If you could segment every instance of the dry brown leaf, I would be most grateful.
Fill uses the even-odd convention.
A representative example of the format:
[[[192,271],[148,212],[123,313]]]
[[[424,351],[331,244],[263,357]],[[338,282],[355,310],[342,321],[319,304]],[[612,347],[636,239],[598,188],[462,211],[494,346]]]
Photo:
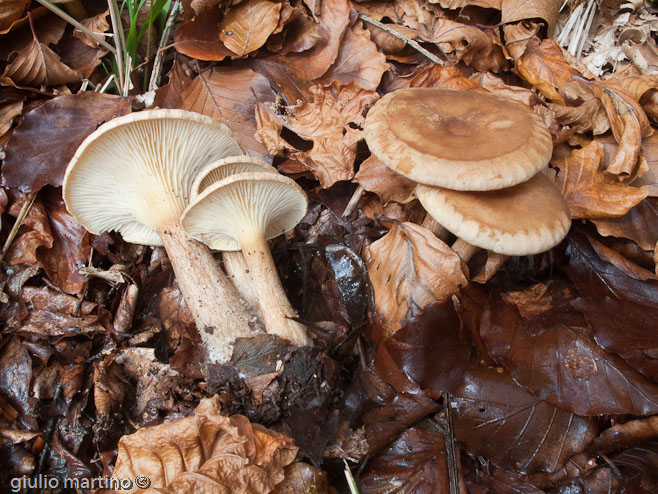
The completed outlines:
[[[505,24],[530,19],[534,19],[538,18],[546,21],[548,26],[548,35],[551,36],[557,19],[558,13],[562,4],[562,0],[501,0],[501,23]]]
[[[647,195],[647,187],[633,187],[606,176],[601,170],[604,154],[603,148],[599,142],[595,140],[581,149],[575,149],[569,157],[554,162],[553,166],[559,169],[556,179],[556,185],[560,190],[568,204],[572,218],[610,218],[623,216],[634,206],[641,202]]]
[[[625,30],[618,36],[617,40],[623,52],[643,74],[654,73],[658,67],[658,50],[651,34],[650,29],[645,25],[640,27],[631,27]]]
[[[627,214],[618,218],[600,219],[593,220],[598,232],[603,236],[610,236],[626,238],[635,241],[643,250],[653,250],[658,240],[658,200],[651,198],[647,198],[631,209]]]
[[[658,119],[658,75],[654,74],[646,74],[648,75],[631,76],[622,78],[618,81],[621,87],[631,95],[635,100],[641,104],[648,117],[654,120]]]
[[[298,5],[294,7],[287,3],[283,3],[278,25],[267,41],[266,46],[269,51],[273,52],[277,52],[281,55],[293,52],[298,53],[310,49],[324,38],[315,19],[307,13],[306,9]]]
[[[264,59],[275,61],[283,64],[292,78],[301,81],[310,81],[321,78],[337,58],[341,41],[349,25],[349,18],[350,10],[347,0],[324,0],[321,5],[318,28],[325,38],[316,44],[309,50],[298,53],[288,53],[284,55],[277,54]]]
[[[634,172],[637,166],[642,138],[650,136],[653,132],[646,115],[639,104],[618,85],[613,82],[608,81],[603,83],[589,83],[588,88],[601,102],[606,111],[610,125],[616,140],[619,144],[616,152],[606,167],[606,173],[617,176],[621,180],[628,179]]]
[[[174,73],[174,77],[169,85],[162,88],[155,102],[159,106],[169,108],[178,108],[208,115],[226,124],[237,136],[250,155],[267,158],[267,151],[263,145],[254,138],[256,127],[255,111],[257,103],[274,100],[275,94],[271,88],[268,79],[247,68],[229,67],[214,67],[209,70],[201,73],[191,81],[179,68]]]
[[[285,107],[283,116],[269,107],[269,116],[262,114],[259,120],[259,127],[256,138],[267,145],[270,154],[281,154],[285,152],[287,156],[296,159],[308,167],[320,182],[321,186],[325,189],[340,180],[348,180],[354,177],[354,164],[358,142],[363,139],[362,134],[363,114],[366,106],[375,102],[379,96],[375,91],[366,91],[353,82],[346,86],[334,81],[328,88],[318,85],[312,86],[309,91],[312,101],[305,101],[293,106]],[[306,152],[298,151],[286,142],[276,137],[277,132],[281,125],[296,133],[300,137],[313,143],[312,149]],[[266,108],[260,107],[261,114]]]
[[[553,39],[546,39],[540,42],[535,37],[527,43],[525,51],[516,61],[515,71],[524,79],[539,90],[545,97],[557,103],[564,105],[564,100],[558,91],[557,87],[573,81],[573,77],[583,77],[580,73],[570,65],[563,49]]]
[[[369,247],[368,271],[375,295],[376,316],[389,336],[393,334],[407,323],[410,318],[420,313],[428,304],[438,301],[444,301],[469,283],[462,269],[462,262],[455,252],[428,230],[413,223],[395,224],[388,233]]]
[[[427,33],[419,32],[419,38],[425,41],[435,43],[447,55],[451,58],[454,63],[460,61],[475,68],[479,71],[487,71],[500,72],[508,68],[508,62],[504,55],[501,44],[487,35],[480,29],[474,26],[470,26],[446,19],[438,18],[433,22],[431,32]]]
[[[138,491],[147,494],[267,494],[284,479],[284,467],[293,461],[298,449],[287,436],[250,423],[246,417],[235,415],[228,417],[221,415],[219,397],[215,396],[201,401],[193,417],[182,418],[156,426],[144,427],[135,433],[120,438],[114,478],[133,478],[137,475],[147,475],[151,482],[151,488]],[[139,492],[133,489],[130,493]]]
[[[278,25],[281,3],[268,0],[245,0],[236,6],[231,8],[219,24],[219,38],[228,49],[241,57],[256,50],[262,46]]]
[[[104,33],[110,28],[107,18],[109,14],[109,10],[106,11],[82,21],[82,24],[92,32],[102,37],[102,33]],[[92,48],[98,48],[99,44],[98,41],[79,29],[75,29],[73,33],[74,37],[81,40],[86,45]]]
[[[11,26],[13,22],[21,18],[26,8],[30,3],[30,0],[2,0],[0,3],[0,31],[4,30]]]
[[[494,94],[518,101],[526,105],[531,108],[541,104],[541,100],[537,94],[531,90],[520,86],[505,84],[502,79],[488,72],[483,72],[474,75],[471,79],[478,83],[483,88]]]
[[[559,89],[560,94],[568,106],[561,104],[549,104],[548,107],[554,112],[557,119],[562,125],[568,125],[575,133],[584,133],[592,131],[594,135],[599,135],[605,133],[610,127],[610,123],[606,112],[601,101],[597,98],[585,87],[581,84],[574,81],[562,85]]]
[[[174,46],[177,51],[192,58],[207,61],[220,61],[227,57],[236,55],[220,41],[218,23],[221,18],[220,9],[212,9],[190,19],[185,20],[175,31],[174,40]]]
[[[421,68],[413,77],[409,79],[408,87],[436,87],[452,89],[481,89],[481,86],[466,77],[463,72],[458,66],[452,65],[443,66],[436,64],[430,64]],[[395,88],[398,89],[403,86]]]
[[[376,193],[384,206],[390,201],[394,201],[400,203],[407,203],[415,198],[414,193],[416,183],[411,180],[396,173],[388,167],[375,156],[372,155],[362,162],[360,166],[359,171],[356,175],[355,180],[367,191]]]
[[[658,280],[658,277],[652,272],[636,264],[625,257],[615,250],[607,246],[591,237],[589,237],[588,240],[599,258],[613,265],[626,275],[634,279],[643,281],[650,280]]]
[[[334,81],[339,81],[346,84],[353,80],[363,88],[369,90],[376,90],[381,80],[383,73],[387,71],[389,67],[384,54],[378,51],[376,45],[370,40],[369,31],[363,28],[359,21],[353,26],[347,30],[341,43],[336,60],[319,82],[329,85]]]
[[[453,10],[460,9],[467,6],[478,6],[484,8],[488,8],[497,10],[501,10],[501,6],[502,0],[429,0],[429,3],[437,3],[444,8]]]
[[[59,56],[44,44],[34,39],[18,53],[11,63],[5,70],[3,76],[18,84],[27,86],[58,85],[77,82],[81,82],[81,75],[61,62]]]

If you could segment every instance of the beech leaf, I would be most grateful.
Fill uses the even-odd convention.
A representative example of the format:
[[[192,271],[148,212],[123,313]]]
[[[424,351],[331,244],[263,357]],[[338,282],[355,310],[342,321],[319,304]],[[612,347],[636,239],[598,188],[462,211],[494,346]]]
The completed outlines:
[[[297,450],[291,439],[284,435],[250,423],[246,417],[235,415],[228,417],[220,415],[219,397],[215,396],[201,401],[193,417],[181,418],[161,425],[144,427],[133,434],[120,438],[118,449],[118,456],[114,472],[115,478],[133,478],[137,475],[146,475],[151,481],[151,488],[138,491],[147,494],[267,494],[284,479],[284,467],[294,460]]]
[[[538,398],[518,385],[507,373],[491,368],[476,368],[468,373],[450,399],[456,438],[463,442],[471,454],[485,456],[499,466],[513,468],[524,474],[540,472],[553,472],[559,469],[575,454],[583,451],[590,441],[594,440],[597,430],[597,422],[591,418],[581,417]]]
[[[74,95],[65,95],[54,98],[24,115],[22,123],[15,129],[6,148],[7,157],[2,170],[5,186],[16,187],[25,192],[36,191],[48,184],[57,187],[61,185],[65,170],[78,145],[102,123],[130,111],[130,99],[93,92],[84,92]]]
[[[244,56],[261,47],[277,26],[282,3],[266,0],[245,0],[235,7],[231,8],[219,24],[219,38],[227,48],[239,56]]]
[[[385,328],[386,337],[392,334],[402,327],[414,316],[419,314],[430,303],[447,300],[469,282],[462,271],[462,262],[455,252],[428,230],[412,223],[395,224],[386,235],[372,244],[369,248],[368,270],[375,296],[376,316]]]
[[[59,85],[81,81],[81,75],[61,62],[59,56],[46,45],[35,39],[25,46],[16,56],[1,77],[10,79],[16,84],[28,86],[53,85]]]
[[[553,166],[559,169],[556,179],[556,185],[560,190],[568,205],[572,218],[600,218],[619,217],[628,213],[630,209],[638,204],[646,197],[648,192],[646,187],[633,187],[606,176],[601,170],[604,154],[603,147],[595,140],[583,148],[573,150],[569,157],[554,162]]]

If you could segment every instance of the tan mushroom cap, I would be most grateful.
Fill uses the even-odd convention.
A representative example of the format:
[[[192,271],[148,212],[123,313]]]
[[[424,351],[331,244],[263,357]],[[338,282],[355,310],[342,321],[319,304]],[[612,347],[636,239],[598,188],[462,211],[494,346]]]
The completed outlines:
[[[215,161],[203,167],[197,174],[192,184],[191,191],[192,197],[195,197],[200,193],[204,191],[208,186],[234,174],[253,172],[262,172],[279,174],[276,168],[259,158],[241,155],[239,156],[232,156]]]
[[[548,164],[552,153],[552,141],[550,133],[539,117],[523,105],[515,101],[483,92],[434,88],[408,88],[392,92],[383,97],[370,109],[365,122],[364,135],[371,152],[394,171],[419,183],[461,190],[493,190],[512,186],[527,180]]]
[[[571,221],[568,207],[557,188],[544,174],[540,173],[528,181],[506,189],[474,192],[458,191],[433,186],[417,185],[416,193],[421,203],[432,217],[448,230],[464,241],[481,248],[505,255],[530,255],[546,251],[558,244],[568,233]]]
[[[116,118],[101,126],[83,141],[69,164],[63,182],[63,195],[67,208],[88,231],[98,234],[108,231],[118,231],[127,242],[149,245],[162,245],[162,240],[156,230],[163,221],[177,220],[188,203],[193,180],[197,172],[206,164],[228,156],[243,154],[244,150],[236,140],[228,127],[207,116],[182,110],[161,109],[143,111]]]
[[[307,196],[298,184],[291,179],[282,175],[265,172],[248,172],[231,175],[207,187],[186,209],[181,218],[181,223],[189,235],[216,250],[232,251],[241,249],[240,240],[260,235],[267,239],[273,238],[295,227],[307,212]]]

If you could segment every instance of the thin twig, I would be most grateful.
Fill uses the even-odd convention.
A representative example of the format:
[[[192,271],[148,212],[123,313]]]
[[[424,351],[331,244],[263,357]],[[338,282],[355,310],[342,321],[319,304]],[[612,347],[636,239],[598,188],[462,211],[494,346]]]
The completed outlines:
[[[443,393],[443,403],[446,427],[444,434],[446,441],[447,460],[448,464],[449,475],[450,493],[453,494],[459,494],[458,477],[458,468],[456,459],[454,430],[449,405],[450,397],[450,393]]]
[[[9,233],[0,255],[0,264],[4,259],[4,258],[10,247],[23,221],[27,215],[34,202],[36,198],[37,192],[33,192],[28,195],[10,232]]]
[[[72,25],[92,38],[106,49],[116,55],[116,49],[90,30],[68,14],[47,0],[36,0],[42,5]]]
[[[152,72],[149,84],[149,91],[157,89],[161,76],[162,68],[164,61],[164,55],[168,46],[168,42],[174,27],[181,4],[180,0],[175,0],[172,4],[160,41],[158,49],[153,64]]]
[[[114,36],[114,41],[116,48],[115,56],[118,72],[119,79],[118,83],[119,91],[121,92],[125,86],[125,78],[127,78],[124,72],[124,53],[125,41],[121,19],[116,0],[108,0],[108,4]]]
[[[425,56],[431,61],[440,65],[445,65],[445,62],[424,48],[417,42],[395,31],[384,24],[374,19],[363,13],[358,12],[358,15],[361,19],[385,31],[404,42]]]
[[[354,192],[345,209],[342,214],[342,218],[346,218],[350,216],[356,207],[363,194],[366,190],[359,184],[357,188]]]

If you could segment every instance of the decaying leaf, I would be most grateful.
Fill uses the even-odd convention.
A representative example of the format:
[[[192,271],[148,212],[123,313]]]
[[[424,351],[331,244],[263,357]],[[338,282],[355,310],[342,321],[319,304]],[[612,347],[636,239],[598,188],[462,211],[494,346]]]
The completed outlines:
[[[211,494],[268,494],[284,477],[284,467],[294,460],[297,450],[289,437],[249,422],[243,415],[221,416],[219,398],[215,397],[202,400],[193,416],[176,420],[156,426],[144,427],[135,433],[121,438],[114,476],[118,478],[133,478],[137,475],[147,475],[152,487],[138,492],[169,494]],[[127,492],[137,492],[138,488]]]
[[[21,18],[27,6],[30,4],[30,0],[3,0],[0,4],[0,32],[10,27],[13,22]]]
[[[231,8],[219,24],[219,38],[226,47],[238,56],[244,56],[261,47],[277,26],[282,3],[265,0],[245,0],[236,6]]]
[[[487,304],[482,321],[481,332],[490,352],[507,370],[517,382],[545,400],[580,415],[616,414],[649,415],[658,413],[658,385],[650,382],[618,356],[607,353],[598,346],[588,330],[581,315],[565,309],[564,303],[555,303],[555,307],[540,316],[544,324],[540,333],[532,328],[533,318],[523,318],[515,306],[494,296]]]
[[[561,0],[501,0],[501,9],[502,23],[511,23],[524,20],[537,18],[545,20],[548,25],[547,33],[551,36],[554,26],[557,20],[558,13],[562,4]]]
[[[221,17],[219,8],[215,8],[186,20],[176,29],[174,37],[174,45],[177,51],[187,56],[201,60],[214,61],[220,61],[235,54],[224,45],[219,38],[219,34],[218,23]]]
[[[553,166],[559,169],[556,179],[556,184],[567,202],[572,218],[602,218],[619,217],[628,213],[630,209],[640,203],[647,195],[647,187],[633,187],[606,176],[601,169],[604,155],[603,146],[594,140],[582,149],[575,149],[568,158],[554,162]]]
[[[85,19],[82,23],[88,30],[97,35],[101,35],[107,31],[110,27],[107,18],[109,15],[109,9],[95,16]],[[74,37],[81,40],[86,45],[92,48],[98,48],[99,44],[97,40],[93,38],[84,32],[76,29],[73,34]]]
[[[578,416],[540,399],[518,385],[507,373],[491,368],[476,368],[471,370],[451,397],[456,438],[463,442],[471,454],[485,456],[499,466],[514,468],[525,475],[541,471],[554,472],[563,466],[573,455],[582,451],[595,436],[597,429],[597,420]]]
[[[322,78],[321,83],[330,84],[334,81],[339,81],[345,84],[354,81],[363,88],[369,90],[376,90],[383,74],[389,68],[384,54],[378,51],[375,45],[370,39],[369,32],[362,27],[360,23],[357,23],[346,31],[340,46],[336,60]]]
[[[61,186],[64,172],[77,147],[99,124],[130,111],[130,99],[93,92],[84,92],[74,95],[63,95],[49,101],[24,115],[22,123],[14,131],[6,149],[7,156],[2,169],[5,184],[10,187],[17,187],[26,192],[37,191],[46,185]]]
[[[429,304],[438,301],[445,301],[469,282],[463,273],[461,259],[444,243],[428,230],[412,223],[395,224],[383,238],[373,243],[369,249],[368,270],[375,294],[376,317],[380,319],[388,336],[396,332]]]
[[[335,82],[326,87],[319,85],[312,86],[309,90],[312,101],[304,101],[293,106],[285,107],[282,115],[274,109],[261,107],[261,110],[268,110],[270,117],[260,117],[256,138],[267,145],[271,154],[284,154],[299,161],[309,168],[320,182],[322,188],[327,188],[339,180],[348,180],[354,177],[354,166],[357,144],[362,138],[362,127],[364,120],[364,109],[378,99],[378,94],[374,91],[366,91],[353,82],[346,85]],[[312,142],[314,146],[308,151],[299,151],[283,140],[276,138],[282,125],[302,138]]]
[[[630,210],[626,215],[616,218],[605,218],[593,220],[600,235],[607,236],[621,237],[630,239],[637,243],[643,250],[653,250],[658,240],[658,201],[654,198],[646,198],[641,202]]]

